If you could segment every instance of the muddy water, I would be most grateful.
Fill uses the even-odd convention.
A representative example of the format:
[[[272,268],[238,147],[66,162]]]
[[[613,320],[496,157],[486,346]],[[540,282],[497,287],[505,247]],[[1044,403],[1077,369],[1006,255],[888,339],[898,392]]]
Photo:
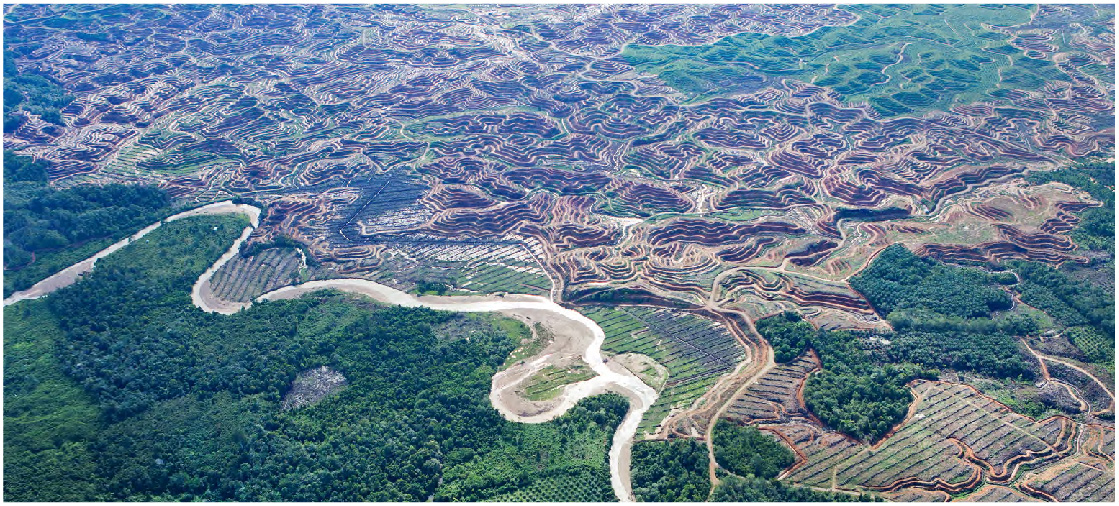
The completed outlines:
[[[592,320],[577,312],[540,297],[525,295],[516,296],[516,300],[487,300],[477,297],[418,297],[372,281],[356,279],[336,279],[310,282],[278,289],[261,296],[258,300],[275,300],[296,298],[306,293],[327,289],[335,289],[368,296],[381,302],[410,307],[423,307],[439,310],[463,312],[499,312],[515,315],[530,311],[548,311],[560,319],[563,331],[573,331],[590,334],[592,338],[582,353],[583,360],[597,373],[596,377],[565,387],[558,405],[548,410],[526,418],[516,414],[501,402],[496,389],[491,390],[491,402],[508,420],[527,423],[542,423],[559,417],[584,398],[611,390],[624,395],[632,402],[630,409],[615,433],[610,451],[611,482],[618,500],[633,501],[630,479],[630,450],[640,422],[645,412],[656,400],[657,392],[627,371],[611,369],[603,360],[601,349],[605,336],[603,330]]]
[[[96,261],[115,252],[134,241],[139,239],[158,228],[164,223],[195,216],[226,214],[244,214],[249,217],[252,227],[245,228],[249,232],[259,224],[260,209],[244,204],[233,204],[230,200],[211,204],[176,214],[149,226],[126,238],[100,251],[89,258],[73,265],[37,283],[27,290],[16,292],[3,301],[5,306],[22,300],[37,299],[59,289],[75,283],[80,277],[93,269]],[[236,244],[238,248],[243,239]],[[248,237],[246,232],[242,237]]]
[[[658,396],[655,390],[621,367],[612,368],[602,360],[601,347],[605,339],[605,333],[594,321],[575,311],[561,306],[546,298],[528,295],[510,295],[503,297],[417,297],[372,281],[357,279],[335,279],[311,282],[280,288],[263,295],[256,300],[275,300],[296,298],[306,293],[327,289],[334,289],[368,296],[381,302],[410,307],[420,306],[438,310],[465,312],[499,312],[509,315],[538,316],[541,311],[551,314],[548,323],[554,332],[578,334],[577,342],[588,344],[579,354],[598,376],[565,387],[557,403],[548,409],[530,416],[519,415],[502,402],[496,375],[490,397],[495,407],[508,420],[525,423],[542,423],[559,417],[584,398],[609,391],[620,393],[630,399],[630,408],[614,435],[609,454],[612,488],[620,501],[633,501],[630,476],[630,457],[633,441],[642,417]],[[219,300],[211,291],[209,281],[213,274],[234,256],[259,222],[260,208],[226,201],[205,206],[168,217],[164,223],[192,216],[241,213],[249,216],[251,223],[229,250],[200,277],[192,289],[192,302],[204,311],[231,314],[250,305]],[[152,225],[80,262],[5,300],[5,306],[21,300],[38,298],[76,282],[81,275],[91,271],[97,261],[158,228],[163,222]],[[529,358],[542,366],[548,357]]]

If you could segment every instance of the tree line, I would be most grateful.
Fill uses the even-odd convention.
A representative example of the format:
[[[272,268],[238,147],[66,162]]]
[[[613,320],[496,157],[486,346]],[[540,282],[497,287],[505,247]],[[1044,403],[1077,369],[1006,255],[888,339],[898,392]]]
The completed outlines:
[[[36,72],[20,72],[15,62],[16,53],[4,50],[4,114],[3,129],[4,133],[14,132],[27,121],[27,114],[38,115],[43,121],[63,126],[61,110],[73,101],[73,97],[52,78]]]
[[[4,151],[4,278],[5,296],[28,287],[54,273],[93,254],[98,250],[168,215],[171,209],[171,199],[165,191],[153,186],[113,184],[101,186],[81,186],[60,190],[53,189],[47,183],[47,163]]]
[[[104,260],[82,281],[42,299],[5,307],[5,349],[20,351],[5,354],[5,498],[9,500],[110,500],[365,501],[486,500],[521,490],[544,490],[556,483],[571,483],[548,497],[569,501],[612,501],[607,454],[614,430],[628,409],[626,398],[612,394],[585,399],[559,419],[541,425],[506,422],[487,400],[492,377],[518,343],[487,319],[419,308],[385,307],[330,291],[292,301],[263,302],[230,316],[205,313],[191,304],[190,289],[198,275],[221,255],[246,224],[243,217],[205,216],[171,222]],[[346,376],[347,386],[310,407],[281,411],[281,399],[299,372],[325,364]]]

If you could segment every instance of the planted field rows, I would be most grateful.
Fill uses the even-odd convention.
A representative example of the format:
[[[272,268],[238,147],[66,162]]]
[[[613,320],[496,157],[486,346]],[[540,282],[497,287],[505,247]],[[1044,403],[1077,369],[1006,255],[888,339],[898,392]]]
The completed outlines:
[[[1011,477],[1017,464],[1035,459],[1065,453],[1075,430],[1070,420],[1061,416],[1039,421],[1014,413],[1005,406],[964,385],[923,382],[914,387],[921,400],[914,420],[905,427],[915,426],[926,427],[942,437],[958,441],[990,468],[992,481],[1005,481]]]
[[[419,225],[426,221],[431,213],[413,206],[428,188],[422,184],[391,170],[381,174],[375,174],[363,181],[353,181],[348,185],[360,191],[360,197],[345,209],[337,211],[342,219],[336,224],[332,239],[341,247],[378,241],[374,234],[397,231]]]
[[[636,353],[648,356],[668,369],[668,379],[656,402],[647,412],[640,425],[641,431],[653,432],[672,409],[687,408],[724,374],[732,370],[744,357],[744,350],[726,328],[702,317],[669,310],[630,306],[620,306],[611,308],[597,307],[583,312],[602,327],[607,337],[602,350],[608,354]]]
[[[814,354],[803,354],[791,363],[780,365],[772,369],[760,378],[752,385],[728,408],[726,416],[742,423],[751,423],[785,419],[787,414],[802,415],[806,413],[798,397],[798,393],[809,373],[819,367],[819,362]]]
[[[1056,361],[1046,359],[1046,367],[1051,377],[1058,379],[1075,388],[1078,395],[1091,406],[1093,412],[1098,413],[1114,409],[1112,398],[1097,382],[1082,372]]]
[[[867,301],[843,283],[829,283],[822,280],[790,273],[759,269],[742,269],[721,280],[720,288],[721,300],[725,302],[737,302],[752,296],[768,301],[785,301],[801,306],[810,306],[835,309],[857,313],[868,313],[872,311]]]
[[[792,306],[819,308],[860,317],[872,312],[842,281],[883,243],[900,241],[938,258],[983,261],[1008,258],[1080,262],[1070,236],[1077,211],[1096,204],[1064,194],[1060,210],[1044,197],[1028,225],[1015,213],[979,201],[965,206],[975,222],[962,227],[941,210],[1030,171],[1052,168],[1113,147],[1114,100],[1112,11],[1092,7],[751,7],[728,6],[664,7],[512,9],[496,17],[450,9],[299,8],[298,22],[221,6],[196,10],[170,6],[139,7],[135,16],[57,7],[14,8],[6,16],[34,37],[10,38],[13,68],[30,70],[78,94],[49,121],[17,104],[19,126],[7,133],[15,145],[49,163],[52,184],[156,181],[174,197],[199,202],[238,196],[270,204],[260,233],[303,238],[328,267],[341,274],[370,275],[380,247],[395,244],[390,234],[495,241],[514,236],[535,238],[546,246],[536,257],[568,288],[589,284],[649,284],[681,300],[709,300],[715,279],[729,268],[781,267],[778,286],[762,274],[726,277],[715,301],[761,314]],[[615,217],[640,218],[622,227]],[[958,240],[981,230],[982,240]],[[923,215],[905,201],[930,209]]]
[[[909,488],[910,489],[904,489],[894,492],[883,494],[884,498],[890,502],[946,502],[950,500],[950,496],[946,492],[940,491],[930,491],[926,490]]]
[[[970,502],[1028,502],[1032,499],[1018,491],[1008,487],[996,485],[988,485],[975,492],[968,496],[967,500]]]
[[[1071,466],[1061,468],[1059,473],[1043,473],[1048,476],[1028,480],[1021,485],[1022,489],[1036,496],[1050,500],[1064,502],[1113,502],[1115,498],[1115,473],[1114,466],[1097,463],[1074,462]]]
[[[1087,454],[1090,456],[1102,459],[1113,463],[1115,458],[1115,432],[1114,428],[1097,425],[1085,425],[1083,428],[1085,436],[1082,446]]]
[[[975,487],[985,475],[990,482],[1008,482],[1021,463],[1046,460],[1069,453],[1074,429],[1071,421],[1060,416],[1038,422],[1012,412],[1004,406],[964,385],[918,381],[914,388],[920,399],[912,416],[895,432],[873,447],[861,444],[838,434],[817,435],[800,430],[787,434],[805,460],[787,475],[790,481],[816,486],[827,486],[833,482],[842,488],[855,489],[895,490],[911,485],[957,493]]]
[[[365,269],[375,271],[394,281],[419,283],[426,282],[441,282],[451,288],[485,294],[501,292],[547,296],[552,289],[552,281],[527,244],[516,241],[496,241],[456,240],[409,235],[391,238],[372,252],[360,252],[368,264]]]
[[[577,474],[559,474],[536,480],[527,486],[510,493],[489,499],[495,502],[604,502],[616,500],[611,493],[609,473],[601,469],[596,469],[588,467]]]
[[[552,288],[552,282],[535,258],[524,245],[517,244],[492,247],[489,255],[475,257],[468,261],[462,269],[465,273],[459,286],[464,289],[481,293],[495,293],[500,292],[529,294],[546,296]]]
[[[214,274],[211,280],[211,287],[215,295],[221,299],[236,302],[248,302],[269,291],[298,281],[301,258],[299,251],[291,248],[271,248],[249,257],[235,256]]]

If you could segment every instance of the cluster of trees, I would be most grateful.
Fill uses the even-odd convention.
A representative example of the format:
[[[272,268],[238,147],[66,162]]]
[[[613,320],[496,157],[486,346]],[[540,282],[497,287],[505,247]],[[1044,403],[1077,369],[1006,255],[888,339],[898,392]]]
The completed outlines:
[[[708,456],[706,446],[701,442],[688,439],[678,439],[666,441],[641,441],[634,444],[632,456],[632,482],[636,500],[655,502],[696,502],[709,500],[723,502],[793,502],[870,501],[875,500],[872,496],[822,492],[782,483],[775,478],[782,468],[792,464],[794,458],[790,450],[754,427],[743,427],[721,419],[716,426],[713,436],[717,461],[720,465],[737,474],[727,474],[721,470],[720,482],[712,492],[708,472]]]
[[[419,281],[416,286],[415,291],[420,294],[425,295],[444,295],[451,289],[451,285],[446,282],[438,281]]]
[[[97,250],[81,247],[87,244],[99,249],[167,215],[171,208],[171,199],[164,191],[152,186],[127,185],[83,186],[60,190],[51,189],[47,184],[46,163],[5,151],[4,156],[4,244],[5,296],[26,288],[66,266],[92,254]]]
[[[774,350],[776,363],[787,363],[792,361],[808,349],[816,330],[811,324],[801,319],[796,313],[785,312],[779,315],[757,321],[755,325],[756,330],[764,337]]]
[[[1035,334],[1040,328],[1038,321],[1026,315],[1016,314],[1009,314],[1002,318],[997,319],[987,318],[963,318],[920,311],[899,310],[888,314],[887,319],[893,328],[898,331],[911,330],[935,332],[949,332],[949,331],[986,334],[999,333],[1014,335],[1026,335]]]
[[[795,456],[787,447],[772,436],[763,432],[752,426],[742,426],[721,418],[713,429],[713,445],[716,462],[722,467],[739,476],[750,475],[763,478],[774,478],[784,469],[795,463]]]
[[[1101,250],[1114,253],[1115,232],[1114,169],[1114,163],[1101,158],[1093,158],[1070,167],[1048,172],[1031,172],[1026,179],[1033,184],[1042,184],[1055,181],[1064,183],[1087,192],[1095,199],[1102,203],[1101,207],[1086,209],[1080,213],[1081,220],[1071,235],[1079,246],[1093,250]]]
[[[850,285],[866,297],[880,314],[888,315],[897,310],[922,310],[932,313],[963,318],[986,317],[995,311],[1008,309],[1013,305],[1009,294],[997,286],[1001,279],[978,269],[950,266],[929,258],[918,257],[900,244],[895,244],[883,250],[867,268],[850,279]]]
[[[844,331],[820,331],[813,339],[812,346],[820,356],[823,371],[808,378],[803,392],[806,406],[827,425],[861,440],[874,441],[885,435],[893,426],[902,421],[913,398],[905,384],[916,378],[935,378],[935,373],[911,364],[878,364],[864,348],[864,344],[855,333]]]
[[[895,363],[910,362],[928,367],[978,372],[995,378],[1032,379],[1037,375],[1037,363],[1027,359],[1012,335],[999,332],[991,333],[947,330],[937,331],[908,330],[881,335],[891,343],[875,350],[875,354],[881,354],[886,362]]]
[[[755,476],[747,476],[743,477],[731,475],[721,478],[718,486],[713,490],[710,500],[714,502],[768,502],[772,503],[789,502],[877,502],[881,500],[873,496],[865,494],[854,495],[835,492],[820,492],[805,487],[791,486],[779,481]]]
[[[1023,281],[1015,287],[1023,301],[1046,312],[1065,328],[1067,336],[1093,363],[1114,363],[1114,289],[1105,290],[1089,282],[1077,279],[1060,270],[1041,264],[1026,262],[1011,262],[1011,267]],[[1114,270],[1115,220],[1114,163],[1096,155],[1070,167],[1048,172],[1032,172],[1026,177],[1031,183],[1042,184],[1054,181],[1061,182],[1087,192],[1103,205],[1079,212],[1081,220],[1070,236],[1084,249],[1104,251],[1110,254],[1104,263]]]
[[[709,459],[706,446],[701,442],[689,439],[677,439],[666,441],[637,441],[632,448],[631,482],[636,500],[646,502],[696,502],[705,501],[709,496],[711,485],[708,475]]]
[[[290,237],[283,235],[278,235],[269,241],[265,242],[254,243],[245,247],[240,251],[240,255],[245,258],[251,257],[257,255],[266,250],[271,249],[282,249],[284,248],[299,249],[306,245]]]
[[[1044,311],[1061,325],[1067,328],[1074,344],[1094,362],[1109,362],[1114,360],[1114,341],[1115,337],[1114,320],[1115,315],[1114,294],[1099,287],[1077,279],[1047,265],[1033,262],[1013,261],[1010,266],[1022,281],[1014,287],[1024,302]]]
[[[934,377],[934,373],[910,364],[884,364],[868,351],[871,340],[852,332],[818,330],[795,313],[785,312],[757,322],[756,329],[777,351],[775,360],[782,363],[790,361],[806,348],[813,348],[822,362],[822,371],[810,377],[804,389],[804,396],[807,407],[829,426],[854,437],[865,440],[876,440],[903,419],[912,396],[904,384],[917,377]]]
[[[54,351],[61,333],[54,318],[45,307],[46,300],[38,299],[4,307],[4,404],[4,495],[6,500],[34,500],[56,502],[75,502],[98,497],[99,492],[92,477],[96,472],[96,464],[89,446],[101,428],[100,413],[90,396],[61,371]]]
[[[910,362],[929,367],[976,371],[992,377],[1030,379],[1036,374],[1034,362],[1026,358],[1015,337],[1038,332],[1038,323],[1031,318],[1017,314],[995,319],[992,313],[1012,308],[1012,299],[1004,286],[1017,284],[1019,276],[1007,271],[989,273],[979,269],[945,264],[934,259],[918,257],[900,244],[884,249],[865,270],[851,279],[851,286],[862,293],[893,326],[896,332],[879,336],[892,344],[881,350],[886,360],[893,363]]]
[[[557,420],[544,424],[507,423],[488,401],[491,379],[517,343],[487,319],[416,308],[382,307],[331,291],[299,300],[266,302],[231,316],[203,313],[190,303],[190,287],[199,274],[220,256],[244,226],[244,218],[209,216],[171,222],[103,261],[87,278],[44,299],[19,303],[5,309],[5,348],[21,342],[18,353],[5,353],[5,498],[11,500],[111,500],[366,501],[485,500],[542,483],[571,482],[585,485],[558,492],[564,501],[611,500],[607,454],[613,432],[629,407],[622,396],[604,395],[585,400]],[[345,375],[349,386],[315,405],[288,411],[279,409],[282,397],[298,372],[325,364]],[[434,328],[470,328],[469,339],[442,337]]]
[[[15,54],[10,51],[4,50],[4,122],[3,131],[7,133],[14,132],[27,121],[26,113],[40,116],[46,122],[62,125],[61,110],[72,102],[74,97],[66,92],[57,82],[42,74],[27,72],[20,72],[15,63]]]
[[[757,331],[773,346],[777,363],[787,363],[812,347],[823,362],[823,372],[808,379],[804,393],[807,406],[827,425],[860,439],[875,440],[903,418],[911,397],[904,385],[916,377],[934,378],[938,368],[972,371],[995,378],[1026,380],[1036,377],[1038,366],[1022,349],[1016,337],[1038,333],[1040,324],[1031,316],[993,313],[1012,307],[1008,289],[1016,291],[1026,303],[1044,311],[1065,328],[1072,342],[1094,362],[1111,363],[1114,359],[1114,295],[1044,264],[1018,261],[1010,262],[1007,270],[989,273],[973,268],[950,265],[915,255],[899,244],[885,249],[864,271],[851,279],[851,285],[865,295],[881,314],[885,314],[895,331],[859,333],[817,330],[794,313],[784,313],[756,322]]]
[[[12,186],[20,187],[28,185],[16,185],[20,183],[46,184],[48,180],[48,162],[41,160],[35,160],[30,157],[16,155],[13,151],[5,150],[3,154],[3,179],[6,187],[10,190]]]
[[[903,419],[911,397],[904,384],[916,378],[936,378],[938,368],[973,371],[996,378],[1029,379],[1036,376],[1037,364],[1028,358],[1015,337],[1036,333],[1040,325],[1030,317],[1015,315],[993,318],[993,312],[1011,308],[1011,298],[1004,285],[1028,286],[1042,266],[990,273],[973,268],[954,266],[915,255],[899,244],[887,248],[862,272],[851,279],[851,285],[865,295],[875,308],[891,322],[895,331],[862,333],[817,330],[794,313],[785,313],[756,322],[756,329],[774,348],[776,362],[789,362],[809,348],[815,349],[823,364],[823,372],[810,378],[803,392],[807,406],[826,424],[859,439],[875,440]],[[1100,321],[1111,308],[1091,306]],[[1092,304],[1085,300],[1099,297],[1094,293],[1077,302],[1086,309]]]

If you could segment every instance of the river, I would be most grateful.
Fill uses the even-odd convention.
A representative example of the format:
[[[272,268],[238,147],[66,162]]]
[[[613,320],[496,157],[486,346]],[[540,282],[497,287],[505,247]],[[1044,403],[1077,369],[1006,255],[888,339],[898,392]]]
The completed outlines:
[[[315,281],[279,288],[261,296],[257,300],[275,300],[295,298],[314,291],[332,289],[368,296],[380,302],[410,307],[425,307],[430,309],[461,312],[499,312],[510,315],[522,316],[543,311],[552,314],[556,330],[590,334],[591,339],[580,340],[589,344],[579,354],[597,375],[593,378],[566,386],[557,404],[549,410],[527,417],[521,416],[501,403],[496,380],[490,396],[495,408],[511,421],[525,423],[542,423],[559,417],[584,398],[609,391],[625,395],[630,401],[630,408],[615,432],[609,453],[609,461],[612,487],[619,501],[633,501],[630,473],[630,459],[632,446],[641,418],[657,398],[657,392],[624,368],[604,361],[601,351],[605,338],[604,331],[592,320],[574,310],[566,308],[546,298],[529,295],[509,295],[502,297],[415,296],[372,281],[361,279],[334,279]],[[192,302],[204,311],[231,314],[251,305],[247,303],[232,303],[218,299],[210,290],[209,280],[216,271],[240,251],[240,247],[259,223],[260,208],[225,201],[183,212],[156,223],[39,283],[4,300],[5,306],[23,300],[39,298],[75,282],[84,274],[92,270],[97,260],[118,250],[156,229],[163,223],[194,216],[221,214],[246,214],[251,223],[228,251],[204,272],[192,288]]]

